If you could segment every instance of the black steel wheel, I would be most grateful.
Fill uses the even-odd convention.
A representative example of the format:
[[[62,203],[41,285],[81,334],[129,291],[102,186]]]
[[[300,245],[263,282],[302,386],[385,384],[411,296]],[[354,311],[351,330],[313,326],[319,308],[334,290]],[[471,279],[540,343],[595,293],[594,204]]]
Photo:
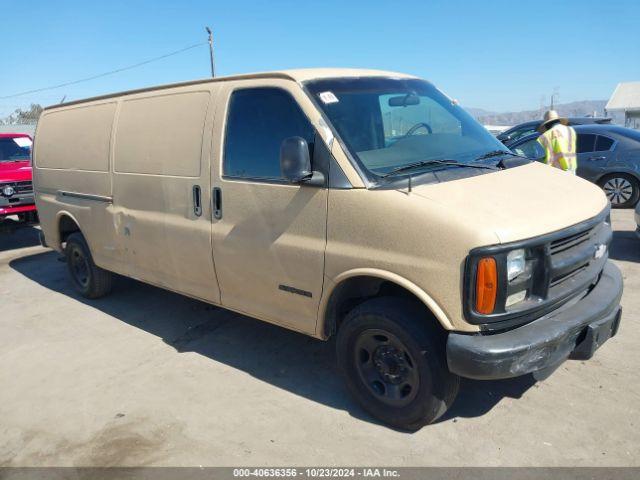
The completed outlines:
[[[416,430],[440,417],[454,401],[459,387],[459,378],[447,370],[445,354],[446,337],[422,306],[409,300],[395,297],[382,297],[365,301],[350,312],[339,327],[336,342],[338,365],[350,392],[362,407],[374,417],[389,425],[406,430]]]
[[[69,267],[73,281],[82,289],[86,289],[90,281],[89,266],[89,261],[81,248],[71,248],[68,257]]]
[[[417,394],[420,381],[415,362],[405,345],[394,335],[386,330],[376,329],[369,329],[361,332],[355,341],[354,350],[356,368],[361,380],[369,390],[378,400],[391,406],[402,406],[411,402]]]
[[[95,299],[110,293],[114,274],[95,265],[88,246],[84,238],[81,233],[77,232],[70,235],[66,241],[65,253],[68,269],[73,283],[80,294],[87,298]]]

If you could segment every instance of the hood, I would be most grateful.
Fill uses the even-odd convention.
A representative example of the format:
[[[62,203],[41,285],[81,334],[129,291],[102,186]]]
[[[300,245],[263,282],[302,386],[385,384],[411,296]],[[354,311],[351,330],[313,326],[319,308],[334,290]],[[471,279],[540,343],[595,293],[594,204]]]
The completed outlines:
[[[412,193],[466,217],[469,227],[473,229],[489,229],[496,235],[501,243],[505,243],[530,238],[562,229],[593,217],[607,207],[608,201],[600,188],[589,182],[573,175],[537,162],[533,162],[524,166],[437,184],[426,184],[413,187]]]
[[[30,161],[24,161],[10,162],[2,161],[0,164],[0,182],[7,182],[32,181],[32,167]]]

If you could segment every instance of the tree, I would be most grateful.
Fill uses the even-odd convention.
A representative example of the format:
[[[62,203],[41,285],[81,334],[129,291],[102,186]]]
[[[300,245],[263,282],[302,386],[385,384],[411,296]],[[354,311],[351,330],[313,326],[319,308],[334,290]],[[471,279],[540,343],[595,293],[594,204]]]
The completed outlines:
[[[6,124],[4,125],[15,124],[26,124],[31,125],[36,124],[41,113],[43,109],[42,105],[36,104],[31,104],[29,108],[25,110],[18,108],[11,114],[5,118],[0,120],[0,124]]]

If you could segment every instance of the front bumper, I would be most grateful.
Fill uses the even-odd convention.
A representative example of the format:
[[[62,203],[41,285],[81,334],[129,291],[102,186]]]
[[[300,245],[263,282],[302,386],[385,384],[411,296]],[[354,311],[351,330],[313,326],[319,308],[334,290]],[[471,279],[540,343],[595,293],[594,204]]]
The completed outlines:
[[[27,194],[18,194],[8,198],[0,195],[0,216],[5,216],[34,211],[36,210],[34,196],[31,192]]]
[[[5,216],[14,215],[22,213],[32,212],[36,211],[35,203],[31,205],[21,205],[13,207],[0,207],[0,216]]]
[[[514,377],[553,367],[570,357],[588,359],[604,342],[617,333],[621,315],[620,301],[623,287],[622,275],[617,267],[611,262],[607,262],[597,283],[588,294],[578,300],[574,300],[554,311],[521,327],[501,333],[486,335],[472,335],[457,333],[450,333],[447,341],[447,360],[450,371],[463,377],[478,379],[497,379]]]

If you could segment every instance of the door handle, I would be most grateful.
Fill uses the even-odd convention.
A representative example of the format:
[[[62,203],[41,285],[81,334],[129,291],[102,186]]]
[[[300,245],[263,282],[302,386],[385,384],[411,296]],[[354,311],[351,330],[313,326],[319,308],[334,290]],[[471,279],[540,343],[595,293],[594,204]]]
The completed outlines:
[[[593,156],[589,157],[589,160],[593,161],[602,160],[603,160],[607,157],[603,156]]]
[[[214,187],[212,196],[213,210],[213,217],[216,219],[222,219],[222,197],[221,188],[217,187]]]
[[[201,194],[201,190],[199,185],[194,185],[193,188],[193,204],[194,214],[197,216],[201,216],[202,212]]]

